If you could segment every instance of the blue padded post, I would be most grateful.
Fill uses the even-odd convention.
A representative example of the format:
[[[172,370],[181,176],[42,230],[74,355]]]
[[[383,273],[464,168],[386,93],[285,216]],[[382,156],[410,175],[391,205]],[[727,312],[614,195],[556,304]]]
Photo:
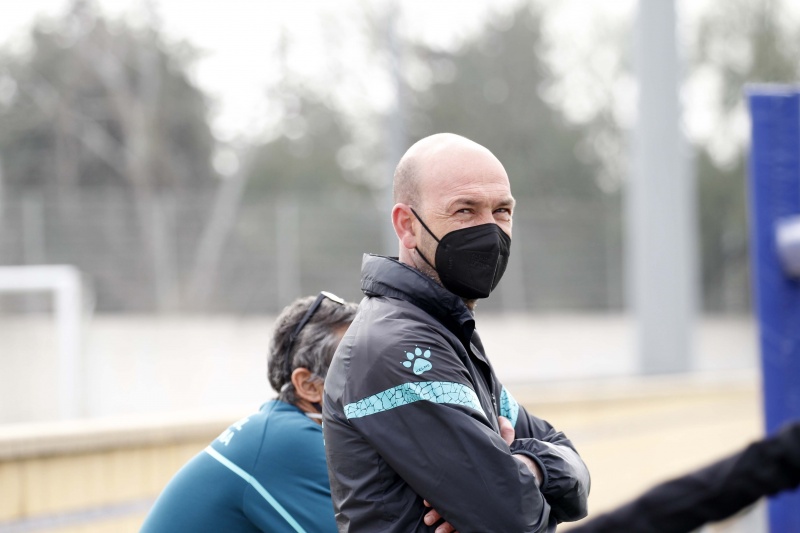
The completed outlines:
[[[752,122],[752,144],[749,171],[750,252],[761,353],[766,431],[772,433],[789,420],[800,419],[800,279],[792,277],[781,262],[776,236],[777,227],[800,214],[800,94],[797,87],[777,86],[754,86],[746,90]],[[800,490],[774,497],[769,503],[769,524],[772,533],[800,532]]]

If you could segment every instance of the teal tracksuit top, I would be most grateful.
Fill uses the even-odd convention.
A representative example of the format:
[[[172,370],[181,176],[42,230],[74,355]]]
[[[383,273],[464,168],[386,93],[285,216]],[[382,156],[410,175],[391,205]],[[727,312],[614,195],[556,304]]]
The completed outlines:
[[[293,405],[275,400],[264,404],[258,412],[234,424],[182,468],[173,478],[156,501],[142,527],[142,533],[206,532],[336,532],[321,427]]]

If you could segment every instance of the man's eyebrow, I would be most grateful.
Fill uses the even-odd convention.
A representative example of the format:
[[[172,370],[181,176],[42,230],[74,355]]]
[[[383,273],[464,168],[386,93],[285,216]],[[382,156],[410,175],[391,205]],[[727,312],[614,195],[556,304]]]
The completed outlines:
[[[471,197],[458,197],[449,202],[449,206],[463,205],[466,206],[474,206],[479,205],[484,202],[475,199]]]
[[[448,203],[448,209],[452,209],[456,206],[460,206],[473,207],[482,205],[487,203],[483,200],[476,199],[472,197],[457,197]],[[504,198],[497,203],[497,207],[514,207],[516,202],[512,195]]]
[[[496,206],[498,208],[512,208],[514,207],[516,203],[515,199],[511,196],[507,196],[509,197],[504,198],[497,203]]]
[[[516,200],[511,196],[505,198],[498,204],[502,207],[514,207],[516,203]]]

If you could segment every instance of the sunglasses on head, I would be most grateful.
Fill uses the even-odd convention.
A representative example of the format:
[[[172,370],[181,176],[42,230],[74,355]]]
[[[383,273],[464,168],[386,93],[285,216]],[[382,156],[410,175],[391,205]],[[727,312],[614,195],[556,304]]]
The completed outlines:
[[[341,298],[327,291],[321,291],[312,304],[308,309],[292,331],[289,337],[286,350],[286,374],[291,382],[292,366],[292,349],[295,342],[300,333],[310,320],[319,308],[323,300],[327,299],[343,306],[346,302]]]

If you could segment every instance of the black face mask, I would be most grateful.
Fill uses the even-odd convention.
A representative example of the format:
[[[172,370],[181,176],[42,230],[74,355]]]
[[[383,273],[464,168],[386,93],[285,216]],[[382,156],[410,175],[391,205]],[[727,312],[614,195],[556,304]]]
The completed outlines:
[[[411,210],[426,230],[438,243],[435,255],[436,267],[416,248],[423,260],[436,271],[444,287],[456,295],[469,300],[488,297],[491,292],[498,284],[507,266],[510,250],[511,239],[497,224],[491,223],[456,230],[446,234],[441,240],[436,237],[413,209]]]

